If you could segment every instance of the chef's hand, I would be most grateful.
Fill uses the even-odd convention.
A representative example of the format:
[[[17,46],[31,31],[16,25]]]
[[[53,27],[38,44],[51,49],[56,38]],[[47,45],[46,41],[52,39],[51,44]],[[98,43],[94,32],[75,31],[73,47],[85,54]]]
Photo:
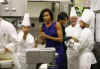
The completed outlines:
[[[7,53],[9,51],[6,47],[5,50]]]
[[[5,48],[5,52],[8,52],[13,53],[9,50],[8,49],[8,48]]]
[[[76,42],[79,42],[78,39],[77,39],[74,37],[71,38]]]

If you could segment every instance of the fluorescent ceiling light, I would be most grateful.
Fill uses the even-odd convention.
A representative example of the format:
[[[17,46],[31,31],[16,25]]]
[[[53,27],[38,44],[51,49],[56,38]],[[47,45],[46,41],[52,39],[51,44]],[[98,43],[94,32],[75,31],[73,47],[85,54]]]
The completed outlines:
[[[1,3],[5,2],[5,0],[0,0],[0,4]]]

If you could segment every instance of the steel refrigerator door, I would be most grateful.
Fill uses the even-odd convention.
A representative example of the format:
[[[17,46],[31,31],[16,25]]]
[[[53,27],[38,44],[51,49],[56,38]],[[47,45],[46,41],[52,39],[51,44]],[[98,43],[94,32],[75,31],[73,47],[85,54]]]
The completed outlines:
[[[100,13],[96,13],[96,23],[95,27],[96,25],[95,29],[96,29],[95,33],[96,35],[95,34],[96,40],[96,42],[100,42]]]

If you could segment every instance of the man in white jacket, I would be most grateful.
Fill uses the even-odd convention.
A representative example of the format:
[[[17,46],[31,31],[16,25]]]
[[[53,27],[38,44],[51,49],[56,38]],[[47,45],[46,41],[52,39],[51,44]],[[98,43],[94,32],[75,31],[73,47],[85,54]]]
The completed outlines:
[[[15,28],[11,23],[6,21],[1,18],[0,19],[0,60],[4,61],[7,60],[12,60],[13,56],[12,52],[15,50],[12,48],[14,46],[14,42],[15,44],[17,40],[17,33]],[[7,63],[6,62],[6,64],[7,64]]]
[[[73,38],[75,42],[78,42],[75,44],[79,43],[78,47],[76,44],[76,48],[80,55],[79,58],[79,69],[91,69],[91,64],[97,63],[96,62],[96,60],[92,52],[92,51],[94,44],[93,35],[90,29],[89,28],[90,21],[92,17],[92,14],[90,10],[87,9],[85,10],[84,11],[81,18],[80,19],[80,26],[82,29],[81,33],[78,39],[74,38]]]
[[[25,54],[25,50],[27,49],[31,49],[35,47],[35,44],[34,37],[29,33],[31,25],[30,23],[29,14],[27,13],[25,13],[24,18],[22,24],[22,29],[18,34],[18,40],[20,44],[19,45],[18,47],[17,45],[17,49],[16,53],[17,57],[16,60],[16,64],[18,68],[19,69],[27,69],[27,65],[25,59],[26,59]]]
[[[7,49],[10,48],[6,45],[10,45],[8,44],[15,42],[13,41],[17,41],[17,33],[15,27],[10,23],[6,21],[1,18],[0,19],[0,48],[1,52],[0,53],[2,53],[9,50]],[[2,55],[0,58],[3,57]],[[5,49],[5,51],[2,50]],[[11,57],[11,56],[10,55],[10,57]]]
[[[79,34],[80,34],[81,28],[80,28],[80,25],[78,24],[78,16],[77,16],[75,8],[73,7],[71,8],[71,13],[70,13],[70,23],[72,24],[65,28],[65,32],[66,32],[66,37],[72,37],[72,38],[75,37],[75,38],[79,38]],[[73,55],[77,54],[76,51],[73,50],[73,48],[70,48],[68,44],[70,42],[72,41],[72,39],[67,42],[68,50],[67,50],[67,55],[68,55],[68,69],[77,69],[78,66],[77,61],[79,60],[74,58],[76,58],[76,56]],[[75,60],[74,60],[75,59]]]

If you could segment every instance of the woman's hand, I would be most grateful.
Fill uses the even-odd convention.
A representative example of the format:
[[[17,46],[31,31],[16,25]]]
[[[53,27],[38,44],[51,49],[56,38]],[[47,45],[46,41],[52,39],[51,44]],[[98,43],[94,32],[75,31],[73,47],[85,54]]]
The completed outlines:
[[[43,32],[41,32],[40,35],[40,43],[43,44],[45,43],[45,40],[47,35]]]
[[[45,38],[46,40],[47,35],[43,32],[41,32],[40,37],[40,38],[44,40]]]

